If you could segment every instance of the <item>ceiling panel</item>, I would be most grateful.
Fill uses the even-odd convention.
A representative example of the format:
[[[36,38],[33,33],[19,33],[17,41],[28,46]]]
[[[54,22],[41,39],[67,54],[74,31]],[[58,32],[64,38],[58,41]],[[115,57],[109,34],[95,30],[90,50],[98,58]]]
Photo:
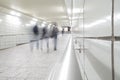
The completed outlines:
[[[73,13],[72,17],[73,15],[72,22],[72,27],[76,29],[76,27],[81,27],[79,26],[82,25],[83,19],[83,4],[84,0],[73,0]],[[77,28],[77,29],[78,29],[79,28]]]
[[[56,21],[59,23],[64,22],[64,20],[70,21],[69,20],[67,15],[67,11],[66,7],[65,2],[64,0],[0,0],[0,6],[4,7],[5,8],[16,10],[23,13],[31,15],[35,17],[45,19],[43,20]],[[60,22],[57,21],[62,21]]]

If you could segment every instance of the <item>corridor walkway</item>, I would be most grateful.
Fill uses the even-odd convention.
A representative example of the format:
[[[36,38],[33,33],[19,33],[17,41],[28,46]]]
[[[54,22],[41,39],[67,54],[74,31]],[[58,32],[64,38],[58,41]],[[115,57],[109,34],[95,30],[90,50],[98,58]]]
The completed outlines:
[[[35,47],[34,49],[35,50],[31,51],[30,46],[30,44],[26,44],[22,45],[7,49],[3,50],[0,51],[0,80],[46,80],[48,77],[50,73],[54,66],[60,58],[64,53],[65,49],[67,45],[68,39],[69,41],[69,36],[68,36],[69,34],[63,36],[59,36],[58,41],[58,47],[57,51],[54,51],[53,48],[53,42],[51,38],[50,41],[50,46],[49,51],[48,53],[45,45],[46,44],[44,40],[43,43],[43,48],[42,52],[40,48],[38,51]]]

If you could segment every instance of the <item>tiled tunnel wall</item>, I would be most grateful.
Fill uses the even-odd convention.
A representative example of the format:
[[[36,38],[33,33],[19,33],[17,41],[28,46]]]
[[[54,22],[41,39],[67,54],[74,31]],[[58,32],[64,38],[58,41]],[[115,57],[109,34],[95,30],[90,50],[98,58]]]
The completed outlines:
[[[85,9],[84,16],[84,28],[82,32],[84,32],[84,37],[87,37],[85,38],[84,39],[84,48],[87,50],[81,51],[83,52],[79,54],[79,60],[82,67],[80,67],[81,69],[82,75],[84,80],[116,80],[120,80],[120,39],[111,41],[111,38],[114,37],[120,37],[120,17],[120,8],[119,10],[120,4],[119,6],[120,1],[118,0],[114,0],[115,4],[114,2],[114,28],[113,26],[114,32],[114,36],[112,36],[112,17],[111,19],[112,11],[112,0],[95,0],[89,1],[91,0],[85,0],[84,11]],[[79,39],[79,41],[83,46],[83,39]],[[112,70],[112,65],[114,66],[114,73]],[[112,63],[112,59],[113,57],[114,63],[113,65]],[[114,54],[112,57],[112,49]],[[113,41],[113,46],[112,44]],[[114,76],[114,79],[113,78]]]
[[[35,25],[25,25],[28,24],[32,21],[32,18],[24,15],[24,16],[21,17],[13,16],[7,13],[1,12],[0,13],[0,49],[3,49],[16,46],[16,45],[26,43],[31,41],[29,40],[33,40],[33,36],[32,27]]]
[[[115,61],[114,59],[115,65],[115,80],[120,80],[120,40],[116,41],[114,43],[114,55]],[[115,16],[115,20],[114,18],[115,22],[114,20],[115,24],[114,22],[114,30],[115,28],[114,32],[115,30],[114,35],[120,37],[120,30],[119,32],[120,28],[120,11],[119,6],[120,8],[119,2],[120,4],[120,0],[115,0],[115,14],[114,12]]]

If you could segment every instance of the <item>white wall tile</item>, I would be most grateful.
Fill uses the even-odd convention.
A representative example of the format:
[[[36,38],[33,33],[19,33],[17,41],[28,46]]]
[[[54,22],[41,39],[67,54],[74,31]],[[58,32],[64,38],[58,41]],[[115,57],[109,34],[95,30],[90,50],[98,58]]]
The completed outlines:
[[[28,27],[24,25],[28,23],[33,19],[26,16],[25,15],[23,19],[23,17],[19,17],[20,21],[21,19],[22,24],[20,25],[16,25],[8,22],[7,18],[6,20],[6,15],[8,15],[0,12],[0,18],[2,21],[0,23],[0,35],[5,35],[2,37],[0,37],[1,38],[0,41],[0,49],[9,48],[7,47],[12,47],[18,44],[25,43],[29,42],[32,38],[28,35],[31,35],[32,33],[32,27]]]
[[[114,55],[115,61],[115,80],[120,80],[120,41],[116,41],[115,44],[115,49],[114,47],[115,51]]]
[[[109,15],[110,17],[111,13],[111,0],[95,0],[89,1],[91,0],[86,0],[85,3],[85,11],[84,16],[85,20],[84,18],[85,22],[84,20],[85,30],[85,36],[95,37],[106,36],[110,36],[111,34],[111,19],[107,19]]]
[[[114,26],[115,30],[115,36],[120,36],[120,8],[119,10],[120,4],[119,5],[120,1],[120,0],[115,0],[115,28]]]
[[[87,49],[85,53],[86,55],[86,61],[85,59],[86,63],[85,64],[86,68],[86,72],[89,79],[89,80],[112,80],[111,75],[112,75],[111,72],[111,43],[110,41],[96,40],[86,40],[85,42],[87,45],[88,51]],[[91,68],[91,69],[88,68],[92,67]],[[93,72],[92,74],[90,73]],[[96,76],[96,79],[95,78]]]

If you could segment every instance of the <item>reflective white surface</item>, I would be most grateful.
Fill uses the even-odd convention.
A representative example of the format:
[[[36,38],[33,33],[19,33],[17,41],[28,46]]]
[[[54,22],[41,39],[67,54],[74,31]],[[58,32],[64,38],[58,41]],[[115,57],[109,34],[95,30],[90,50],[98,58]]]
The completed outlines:
[[[0,35],[4,35],[2,36],[0,36],[0,49],[3,49],[15,46],[18,44],[30,42],[28,41],[33,40],[33,36],[32,33],[33,35],[32,31],[32,27],[36,24],[31,24],[29,23],[34,20],[33,19],[29,17],[24,15],[25,16],[21,16],[21,17],[9,14],[9,15],[6,13],[0,12],[0,21],[1,19],[0,26]],[[28,26],[25,24],[30,24],[30,25]]]
[[[53,41],[51,38],[49,41],[49,46],[50,44],[49,51],[48,53],[46,49],[46,41],[43,41],[43,50],[39,49],[36,49],[35,45],[33,51],[31,51],[30,46],[30,44],[21,45],[16,47],[3,50],[0,50],[0,80],[47,80],[48,77],[50,73],[59,59],[64,55],[64,51],[66,50],[67,43],[69,39],[69,35],[63,35],[65,36],[58,37],[58,47],[57,51],[54,51],[53,45]]]
[[[84,23],[85,27],[85,35],[88,36],[95,37],[106,36],[110,36],[111,34],[111,19],[107,19],[105,18],[111,15],[111,0],[95,0],[89,1],[91,0],[86,0],[85,3],[85,4],[84,21],[85,19]]]
[[[120,8],[119,10],[120,4],[119,5],[120,1],[120,0],[115,0],[115,28],[114,26],[115,30],[115,36],[120,36],[120,30],[119,32],[120,28]]]
[[[86,60],[85,65],[86,71],[87,77],[88,75],[89,80],[112,80],[111,65],[111,43],[110,41],[96,40],[86,40],[85,42],[88,50],[85,51],[86,57],[85,56]]]
[[[114,53],[115,63],[115,80],[120,80],[120,41],[115,41]],[[118,36],[120,37],[120,8],[119,10],[120,4],[119,5],[120,1],[120,0],[115,0],[115,17],[114,18],[115,22],[114,25],[115,23],[114,30],[115,28],[114,32],[115,30],[115,34],[113,35]]]
[[[114,46],[115,51],[114,55],[115,61],[115,80],[120,80],[120,41],[117,42],[116,40],[115,44],[115,48]]]
[[[82,75],[82,77],[86,77],[85,80],[112,80],[112,76],[111,59],[111,41],[102,40],[96,39],[86,39],[85,37],[85,43],[84,48],[85,46],[85,52],[81,53],[80,52],[79,58],[80,68],[83,69],[83,71],[81,71]],[[84,31],[81,31],[85,33],[83,35],[86,37],[98,37],[111,36],[112,31],[111,20],[112,7],[111,2],[112,4],[111,0],[95,0],[89,1],[91,0],[86,0],[85,2],[84,11],[85,9],[84,16]],[[84,69],[86,74],[85,76],[84,72]],[[83,41],[82,39],[81,37],[81,41]]]
[[[76,59],[75,53],[74,52],[72,42],[73,44],[72,39],[71,37],[69,41],[69,42],[66,48],[66,50],[63,57],[62,56],[58,63],[56,67],[54,69],[54,76],[53,74],[54,77],[50,79],[48,80],[52,80],[51,79],[54,80],[83,80],[81,75],[80,70],[78,63]]]
[[[64,0],[58,0],[60,1],[56,0],[16,0],[18,1],[14,0],[8,0],[10,1],[6,0],[0,0],[0,6],[3,7],[10,9],[13,9],[11,10],[15,12],[12,12],[12,14],[19,16],[21,16],[20,13],[16,13],[16,11],[19,11],[25,14],[33,16],[39,19],[50,21],[57,22],[61,25],[65,25],[63,26],[68,25],[66,26],[70,25],[65,23],[69,23],[68,15],[67,14],[66,5]],[[11,11],[9,12],[11,13]],[[66,17],[63,17],[64,16]]]

